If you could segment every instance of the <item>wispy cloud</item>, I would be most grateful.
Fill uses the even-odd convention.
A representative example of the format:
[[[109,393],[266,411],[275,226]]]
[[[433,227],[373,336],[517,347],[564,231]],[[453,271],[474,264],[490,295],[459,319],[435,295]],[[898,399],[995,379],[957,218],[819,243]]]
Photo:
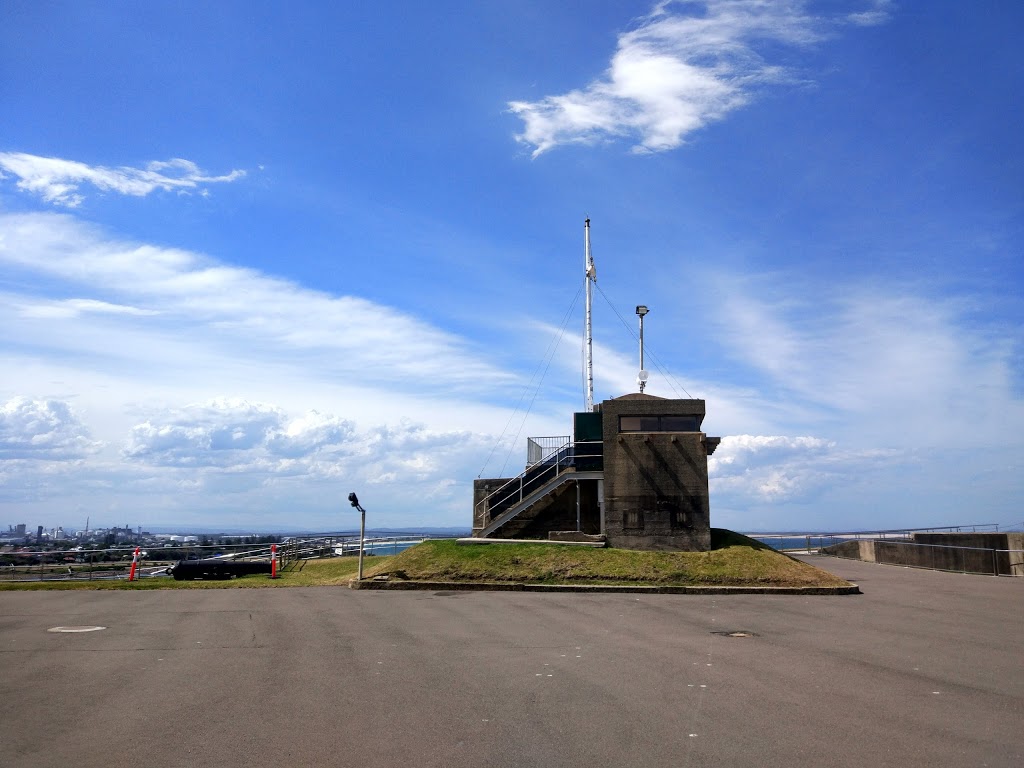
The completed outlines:
[[[14,312],[28,334],[32,320],[57,322],[88,317],[102,323],[101,332],[87,338],[88,325],[77,323],[59,332],[55,325],[38,326],[39,339],[52,348],[66,343],[69,352],[92,353],[106,357],[141,355],[154,361],[171,356],[175,344],[186,340],[195,345],[186,353],[193,365],[204,348],[214,355],[226,348],[233,357],[305,364],[334,378],[418,391],[489,390],[516,378],[485,363],[462,340],[402,311],[354,296],[334,296],[256,271],[223,264],[201,254],[114,239],[66,214],[0,214],[0,265],[61,287],[61,293],[81,296],[67,301],[22,295],[8,296],[0,316]],[[167,344],[156,340],[131,342],[134,333],[171,336]],[[120,333],[121,344],[110,344],[110,333]],[[109,324],[120,321],[116,331]]]
[[[91,299],[68,299],[62,300],[44,301],[21,305],[19,309],[21,316],[35,318],[72,318],[89,313],[113,315],[147,316],[160,314],[156,311]]]
[[[206,196],[210,184],[232,182],[244,176],[246,171],[235,170],[223,175],[209,175],[192,161],[177,158],[166,161],[151,161],[142,168],[91,166],[78,161],[13,152],[0,152],[0,180],[9,174],[17,179],[17,189],[39,196],[46,202],[65,207],[76,207],[86,199],[80,188],[85,184],[102,191],[132,196],[145,196],[156,190],[184,193],[196,192]]]
[[[1014,442],[1017,429],[1024,428],[1024,402],[1015,391],[1013,369],[1014,343],[1003,329],[972,325],[968,299],[929,296],[913,286],[844,285],[841,291],[815,288],[813,301],[795,291],[773,302],[761,296],[781,291],[769,281],[728,279],[716,334],[726,350],[764,382],[766,393],[820,407],[830,418],[821,418],[819,428],[831,422],[863,440],[884,440],[886,445],[923,446],[1005,446]]]
[[[890,19],[893,5],[892,0],[873,0],[871,7],[866,10],[851,13],[846,17],[849,22],[858,26],[875,26],[885,23]]]
[[[634,152],[657,152],[679,147],[688,135],[750,102],[759,87],[792,81],[793,75],[774,59],[780,46],[807,46],[824,38],[831,21],[808,13],[802,0],[663,0],[631,30],[618,35],[618,47],[605,74],[583,88],[533,101],[511,101],[508,108],[525,122],[517,140],[532,147],[534,157],[559,145],[578,143],[587,144],[615,138],[628,138],[635,141]],[[884,21],[884,2],[852,21],[865,25]]]

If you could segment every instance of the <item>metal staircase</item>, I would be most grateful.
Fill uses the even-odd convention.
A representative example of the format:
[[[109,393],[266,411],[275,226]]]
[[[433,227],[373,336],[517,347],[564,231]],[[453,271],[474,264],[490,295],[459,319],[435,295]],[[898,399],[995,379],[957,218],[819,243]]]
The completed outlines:
[[[488,522],[476,536],[487,537],[527,510],[542,508],[552,501],[569,481],[588,479],[601,479],[604,471],[577,471],[576,459],[585,457],[591,459],[598,455],[590,444],[567,442],[542,460],[530,466],[516,478],[511,479],[479,502],[477,511],[485,511]]]

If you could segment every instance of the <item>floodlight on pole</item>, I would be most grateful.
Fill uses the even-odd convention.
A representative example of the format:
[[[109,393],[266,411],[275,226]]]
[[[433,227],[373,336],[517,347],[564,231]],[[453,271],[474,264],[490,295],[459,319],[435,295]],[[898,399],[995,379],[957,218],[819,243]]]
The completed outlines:
[[[639,344],[640,366],[637,381],[642,394],[649,376],[644,367],[644,316],[650,311],[646,305],[637,305],[635,311],[639,319]]]
[[[363,561],[365,533],[365,509],[362,508],[355,492],[349,492],[348,499],[352,507],[356,508],[361,513],[360,532],[360,543],[358,559],[358,573],[357,578],[360,582],[363,577]]]

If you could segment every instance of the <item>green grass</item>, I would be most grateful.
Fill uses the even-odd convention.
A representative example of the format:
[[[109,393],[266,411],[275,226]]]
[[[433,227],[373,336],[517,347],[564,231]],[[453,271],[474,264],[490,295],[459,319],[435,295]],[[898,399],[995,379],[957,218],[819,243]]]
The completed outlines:
[[[364,559],[364,576],[383,576],[416,581],[677,586],[770,586],[791,587],[846,586],[849,582],[778,552],[754,540],[723,529],[712,529],[712,550],[707,552],[659,552],[533,544],[458,545],[452,540],[428,541],[392,556],[375,556]],[[148,578],[132,583],[125,581],[0,583],[0,590],[127,589],[131,590],[166,589],[280,588],[302,586],[343,586],[356,576],[358,564],[356,556],[306,561],[301,567],[283,572],[275,581],[262,574],[223,581],[174,581],[169,578]]]
[[[845,586],[849,583],[824,571],[789,557],[749,538],[721,529],[712,529],[712,550],[707,552],[658,552],[528,544],[459,545],[452,541],[431,541],[411,548],[365,570],[366,576],[387,575],[393,578],[423,581],[568,584],[716,586]]]

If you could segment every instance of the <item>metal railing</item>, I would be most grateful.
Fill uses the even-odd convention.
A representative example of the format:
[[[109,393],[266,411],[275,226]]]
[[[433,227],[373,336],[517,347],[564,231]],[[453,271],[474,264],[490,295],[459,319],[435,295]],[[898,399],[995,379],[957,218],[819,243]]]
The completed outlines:
[[[136,545],[102,549],[38,550],[16,550],[0,552],[0,582],[13,581],[84,581],[127,578]],[[192,560],[213,557],[229,559],[269,559],[270,545],[237,544],[217,545],[183,544],[179,546],[156,545],[144,546],[140,556],[138,576],[142,578],[159,575],[179,560]]]
[[[281,570],[287,570],[307,560],[329,557],[358,555],[360,537],[354,533],[303,538],[290,538],[277,546],[277,551]],[[417,534],[390,536],[368,536],[364,538],[364,554],[377,555],[396,554],[411,546],[436,538]]]
[[[556,436],[554,437],[533,437],[527,438],[527,467],[532,466],[543,461],[562,450],[571,440],[571,436]]]
[[[806,549],[812,549],[822,546],[812,544],[816,541],[828,540],[831,545],[836,539],[851,540],[908,539],[915,533],[938,533],[999,532],[999,524],[990,524],[972,524],[953,526],[868,530],[841,532],[832,531],[766,532],[744,533],[743,535],[756,540],[766,542],[793,541],[793,547],[784,546],[783,549],[799,549],[801,543],[806,543]]]
[[[873,561],[878,563],[969,574],[1024,576],[1024,550],[925,543],[890,539],[861,539],[873,543]],[[845,559],[861,559],[858,542],[857,558],[845,553],[843,547],[835,547],[825,554]],[[851,538],[834,542],[840,544],[856,541]]]
[[[127,579],[135,546],[82,550],[14,550],[0,553],[0,583],[28,581],[82,581]],[[218,558],[237,560],[269,560],[271,544],[248,544],[214,545],[185,544],[178,546],[144,546],[139,562],[138,578],[147,578],[165,574],[167,569],[179,561]],[[316,558],[356,555],[359,549],[359,536],[346,534],[290,539],[276,545],[280,570],[285,570],[302,561]],[[364,545],[364,552],[380,555],[396,554],[406,548],[431,538],[420,535],[366,537]]]
[[[564,443],[547,455],[545,459],[526,468],[524,472],[504,483],[477,503],[474,508],[474,520],[479,520],[485,511],[491,520],[502,512],[520,503],[532,493],[540,489],[567,471],[574,469],[579,459],[599,460],[603,455],[603,441],[589,441],[573,442],[569,441]]]

